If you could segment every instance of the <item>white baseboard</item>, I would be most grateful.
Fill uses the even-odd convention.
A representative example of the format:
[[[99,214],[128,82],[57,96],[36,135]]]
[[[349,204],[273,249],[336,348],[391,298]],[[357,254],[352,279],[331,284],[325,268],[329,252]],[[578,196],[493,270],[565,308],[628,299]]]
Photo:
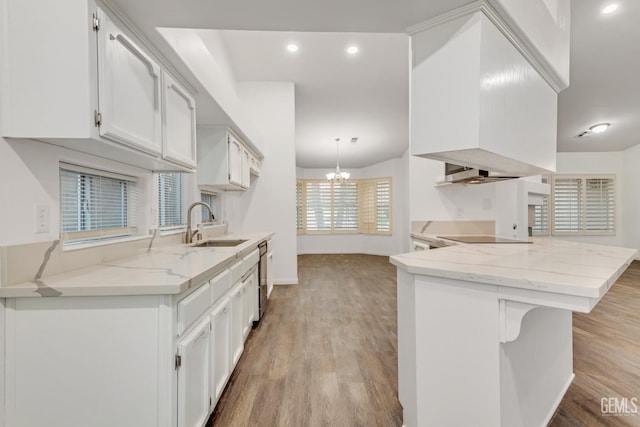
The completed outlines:
[[[347,252],[339,250],[329,250],[331,251],[323,250],[310,250],[308,251],[301,251],[296,254],[299,255],[319,255],[323,254],[332,255],[337,255],[341,254],[354,255],[359,254],[381,256],[391,256],[396,255],[403,252],[384,252],[386,253],[367,251]]]
[[[299,282],[297,277],[293,278],[274,278],[274,286],[283,285],[297,285]]]

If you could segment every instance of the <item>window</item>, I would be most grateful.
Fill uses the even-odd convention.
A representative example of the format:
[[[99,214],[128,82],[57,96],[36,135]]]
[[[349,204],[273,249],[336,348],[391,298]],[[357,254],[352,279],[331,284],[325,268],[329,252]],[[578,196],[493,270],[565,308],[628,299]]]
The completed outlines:
[[[616,202],[615,197],[615,175],[552,175],[550,179],[551,185],[551,196],[545,198],[544,205],[536,207],[534,231],[538,234],[544,234],[544,230],[550,230],[552,235],[615,235]]]
[[[218,219],[217,206],[217,197],[214,193],[202,192],[201,195],[201,201],[207,204],[211,207],[213,212],[214,218]],[[211,222],[210,214],[206,208],[202,206],[202,222]]]
[[[83,241],[101,238],[131,235],[136,233],[136,212],[137,192],[135,186],[137,179],[133,177],[62,163],[60,168],[61,226],[61,239],[68,241]]]
[[[543,196],[543,201],[542,205],[534,205],[534,223],[532,229],[534,235],[549,235],[549,214],[548,216],[549,208],[549,196]],[[549,183],[550,179],[548,176],[543,176],[541,182],[544,183]]]
[[[303,205],[303,192],[304,182],[300,180],[296,180],[296,230],[298,234],[304,231],[304,223],[303,218],[304,214]]]
[[[161,227],[177,226],[185,224],[185,212],[183,192],[184,190],[184,176],[180,173],[160,173],[158,176],[158,225]]]
[[[298,233],[352,233],[375,234],[391,234],[391,178],[386,178],[363,180],[350,180],[345,183],[333,184],[324,180],[296,180],[296,226]]]

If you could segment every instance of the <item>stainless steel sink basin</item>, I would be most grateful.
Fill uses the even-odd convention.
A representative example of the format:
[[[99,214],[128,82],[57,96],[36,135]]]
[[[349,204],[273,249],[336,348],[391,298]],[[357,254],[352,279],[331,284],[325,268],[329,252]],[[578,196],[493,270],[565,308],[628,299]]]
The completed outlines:
[[[193,245],[196,247],[234,247],[246,242],[248,240],[209,240],[199,243]]]

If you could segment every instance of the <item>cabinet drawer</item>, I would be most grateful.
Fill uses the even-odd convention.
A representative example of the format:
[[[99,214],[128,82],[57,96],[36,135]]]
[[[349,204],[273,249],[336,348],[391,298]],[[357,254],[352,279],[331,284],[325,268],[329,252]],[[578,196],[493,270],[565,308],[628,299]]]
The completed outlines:
[[[238,261],[238,262],[230,267],[231,275],[231,280],[230,285],[232,285],[239,281],[244,273],[243,268],[243,263],[242,261]]]
[[[177,327],[177,332],[180,336],[195,321],[203,314],[205,313],[210,306],[210,284],[206,283],[194,292],[182,300],[178,302],[177,311],[178,322]]]
[[[231,280],[231,274],[230,269],[226,269],[225,271],[219,274],[210,280],[211,290],[211,295],[210,304],[214,304],[222,295],[226,293],[231,286],[233,282]]]
[[[243,258],[243,274],[249,271],[252,267],[258,263],[260,258],[259,255],[259,251],[260,250],[256,249],[248,255]]]

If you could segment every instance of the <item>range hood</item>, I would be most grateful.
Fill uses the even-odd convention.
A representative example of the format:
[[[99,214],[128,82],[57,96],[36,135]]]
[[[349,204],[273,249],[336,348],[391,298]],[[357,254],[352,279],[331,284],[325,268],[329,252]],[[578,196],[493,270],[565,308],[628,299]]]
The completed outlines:
[[[478,178],[488,179],[492,173],[482,171],[491,171],[508,177],[520,177],[538,175],[556,171],[557,93],[529,61],[496,26],[493,19],[489,19],[484,10],[440,20],[421,27],[412,34],[412,85],[411,154],[477,169]]]
[[[519,178],[519,176],[514,176],[471,167],[458,165],[450,163],[445,163],[445,183],[481,184],[511,179]]]

